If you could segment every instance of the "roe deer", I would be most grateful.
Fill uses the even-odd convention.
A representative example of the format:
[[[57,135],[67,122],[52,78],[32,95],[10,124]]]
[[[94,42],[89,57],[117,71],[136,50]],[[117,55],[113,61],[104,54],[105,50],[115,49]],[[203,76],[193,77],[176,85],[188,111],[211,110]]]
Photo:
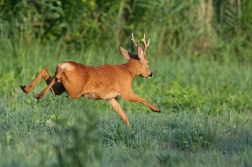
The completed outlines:
[[[48,69],[44,67],[41,72],[37,74],[36,78],[27,86],[23,85],[20,86],[25,93],[29,93],[36,84],[41,78],[44,78],[48,86],[40,93],[33,96],[38,99],[43,98],[50,89],[53,95],[59,95],[66,91],[69,98],[78,98],[81,96],[91,99],[100,99],[107,100],[112,107],[126,124],[128,126],[130,126],[130,123],[126,115],[120,105],[118,101],[118,97],[121,96],[124,100],[134,102],[138,102],[143,104],[155,112],[160,112],[160,109],[147,102],[142,98],[134,93],[133,94],[132,87],[132,79],[136,76],[140,76],[148,78],[152,77],[152,73],[149,68],[149,63],[146,56],[146,50],[149,45],[150,39],[146,44],[145,34],[142,40],[144,46],[144,50],[135,40],[132,32],[132,40],[137,51],[137,56],[120,47],[120,51],[123,57],[129,61],[125,64],[117,65],[103,65],[95,67],[91,66],[88,66],[71,61],[62,62],[57,65],[55,74],[52,78],[49,74]]]

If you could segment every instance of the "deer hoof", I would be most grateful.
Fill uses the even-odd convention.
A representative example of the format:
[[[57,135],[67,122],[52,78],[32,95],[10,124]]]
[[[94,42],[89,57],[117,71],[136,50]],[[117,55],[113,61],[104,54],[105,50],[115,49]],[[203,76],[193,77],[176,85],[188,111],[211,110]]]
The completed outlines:
[[[20,85],[20,87],[24,93],[28,94],[29,93],[26,88],[26,85]]]
[[[35,94],[33,97],[37,99],[39,99],[43,98],[43,95],[41,94]]]
[[[152,110],[154,112],[160,113],[161,111],[161,110],[157,108]]]

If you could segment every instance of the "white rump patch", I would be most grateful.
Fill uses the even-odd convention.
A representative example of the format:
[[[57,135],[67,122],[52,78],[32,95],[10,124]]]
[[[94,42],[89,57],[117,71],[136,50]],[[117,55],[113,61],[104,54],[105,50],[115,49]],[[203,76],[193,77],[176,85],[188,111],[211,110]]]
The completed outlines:
[[[59,68],[60,70],[69,71],[74,71],[75,70],[75,66],[68,62],[63,63],[59,64]]]
[[[68,64],[69,63],[64,63],[62,64],[61,65],[61,69],[65,70],[67,68]]]

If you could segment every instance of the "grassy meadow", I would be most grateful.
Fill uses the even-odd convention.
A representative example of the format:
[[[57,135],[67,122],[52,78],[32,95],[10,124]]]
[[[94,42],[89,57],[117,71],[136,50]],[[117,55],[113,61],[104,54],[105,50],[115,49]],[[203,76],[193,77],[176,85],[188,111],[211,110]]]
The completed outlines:
[[[251,94],[252,67],[250,62],[237,63],[226,58],[223,62],[202,58],[188,59],[176,59],[177,55],[161,56],[154,53],[155,49],[150,44],[148,55],[150,67],[155,75],[150,79],[135,77],[133,84],[133,90],[147,100],[160,108],[162,112],[158,114],[151,111],[141,104],[127,102],[120,99],[120,103],[131,121],[131,128],[127,127],[115,113],[106,101],[95,101],[82,98],[75,100],[68,99],[66,94],[59,96],[54,96],[49,92],[44,99],[36,100],[31,96],[43,90],[46,85],[44,81],[39,82],[30,94],[24,94],[18,85],[30,83],[38,72],[45,66],[49,67],[50,74],[54,73],[55,65],[61,61],[72,60],[90,65],[111,64],[125,63],[117,47],[104,48],[100,49],[95,46],[88,49],[74,50],[66,50],[59,45],[42,45],[35,42],[29,45],[17,43],[16,48],[11,47],[10,41],[6,40],[1,46],[1,67],[0,132],[0,166],[230,166],[251,166],[252,147],[251,114],[252,105]]]
[[[251,36],[252,18],[252,1],[246,0],[190,0],[186,1],[168,0],[147,1],[143,0],[67,0],[1,0],[0,5],[0,166],[9,167],[38,167],[42,166],[51,167],[119,167],[143,166],[158,167],[170,166],[175,167],[247,167],[252,166],[252,65],[252,40]],[[60,96],[54,96],[49,92],[42,100],[37,100],[32,96],[47,87],[44,81],[40,81],[29,94],[23,93],[19,86],[31,82],[43,67],[48,67],[50,74],[54,74],[56,65],[60,62],[70,60],[93,66],[104,64],[121,64],[126,62],[120,54],[119,45],[135,54],[134,46],[131,41],[131,32],[135,33],[135,39],[142,39],[144,32],[151,41],[147,53],[153,75],[151,79],[136,77],[133,81],[133,90],[149,102],[161,109],[161,113],[155,113],[139,103],[132,103],[119,99],[120,104],[128,116],[132,127],[127,127],[106,101],[99,100],[95,101],[83,98],[75,99],[68,99],[66,93]]]

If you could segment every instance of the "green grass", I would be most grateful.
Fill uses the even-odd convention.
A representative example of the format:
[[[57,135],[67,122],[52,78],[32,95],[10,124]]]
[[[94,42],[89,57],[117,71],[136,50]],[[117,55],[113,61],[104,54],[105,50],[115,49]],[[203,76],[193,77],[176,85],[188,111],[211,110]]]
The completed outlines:
[[[90,65],[98,65],[106,63],[113,64],[125,63],[116,47],[99,49],[94,46],[93,48],[67,51],[59,46],[42,45],[34,43],[28,46],[19,42],[14,48],[7,40],[0,45],[4,50],[0,53],[1,59],[0,74],[1,78],[0,87],[0,166],[180,166],[252,166],[252,129],[251,116],[252,102],[251,97],[252,91],[250,82],[252,78],[251,72],[252,68],[250,62],[240,63],[229,60],[226,54],[226,61],[220,62],[212,61],[199,58],[195,59],[176,59],[176,55],[154,55],[154,48],[150,47],[149,55],[150,67],[154,74],[153,79],[146,79],[139,77],[135,78],[133,84],[133,90],[148,101],[157,106],[163,111],[159,114],[154,113],[141,104],[126,102],[120,99],[120,103],[131,121],[132,126],[128,128],[105,101],[94,101],[81,98],[74,100],[68,99],[66,94],[59,96],[54,96],[49,93],[40,101],[35,100],[32,95],[41,91],[46,85],[42,80],[28,96],[22,92],[18,85],[30,83],[35,76],[44,66],[48,67],[51,74],[53,74],[56,64],[62,61],[73,60]]]

